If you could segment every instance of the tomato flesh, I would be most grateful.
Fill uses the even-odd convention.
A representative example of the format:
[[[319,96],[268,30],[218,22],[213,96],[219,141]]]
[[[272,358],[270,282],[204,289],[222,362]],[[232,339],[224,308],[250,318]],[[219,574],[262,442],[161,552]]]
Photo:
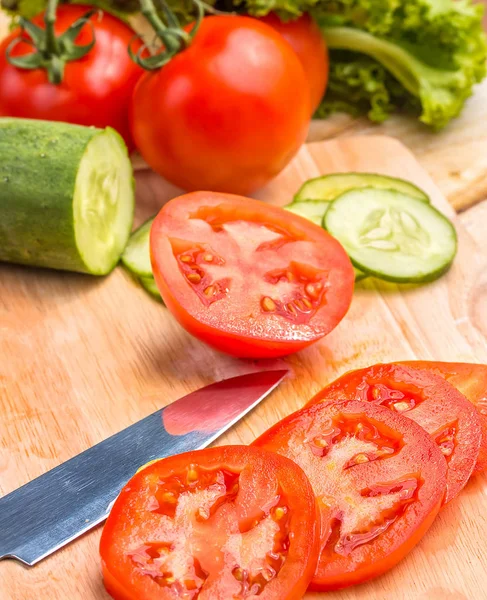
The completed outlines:
[[[445,491],[447,466],[444,457],[427,433],[414,422],[383,407],[357,401],[335,401],[306,407],[278,423],[254,442],[256,446],[276,452],[293,460],[305,471],[312,485],[320,507],[322,527],[321,556],[310,588],[320,590],[337,589],[365,581],[380,574],[394,566],[424,535],[440,508]]]
[[[96,40],[95,45],[83,58],[65,63],[63,82],[58,85],[49,83],[47,72],[43,69],[26,70],[10,65],[6,58],[6,51],[12,40],[20,35],[20,29],[15,30],[0,45],[0,116],[6,116],[68,122],[88,126],[104,127],[111,126],[121,134],[129,148],[133,150],[133,143],[129,128],[129,106],[135,84],[144,72],[129,57],[127,48],[135,33],[124,23],[110,14],[101,12],[92,16],[90,20]],[[76,21],[94,7],[68,4],[57,7],[55,30],[58,35],[64,32]],[[93,36],[90,25],[86,24],[81,30],[75,44],[85,45],[91,42]],[[32,45],[22,42],[13,47],[12,56],[22,56],[32,53]],[[44,28],[43,15],[39,15],[32,22]],[[135,42],[135,51],[140,43]]]
[[[487,469],[487,365],[480,364],[447,362],[421,361],[405,361],[400,364],[428,371],[444,378],[471,402],[478,411],[482,432],[480,447],[478,456],[474,472],[478,473]]]
[[[449,467],[447,489],[445,503],[452,500],[466,484],[474,469],[479,452],[481,437],[480,419],[475,409],[460,392],[442,378],[430,373],[406,366],[393,364],[380,364],[347,373],[322,390],[311,400],[309,404],[332,399],[353,399],[385,406],[395,412],[403,414],[416,422],[431,435],[446,459]]]
[[[316,566],[319,544],[319,532],[315,500],[309,483],[301,469],[289,460],[255,448],[232,446],[188,453],[155,462],[137,473],[122,491],[111,512],[103,531],[100,547],[105,584],[109,593],[117,600],[162,600],[178,598],[205,600],[219,600],[257,598],[264,600],[291,600],[303,595]]]
[[[270,13],[264,17],[258,19],[267,24],[280,33],[291,46],[297,55],[304,69],[310,88],[312,114],[317,109],[325,93],[328,79],[329,61],[328,52],[324,37],[315,21],[307,13],[294,20],[284,22],[274,13]]]
[[[151,252],[154,275],[166,305],[187,330],[200,339],[222,351],[242,357],[261,357],[280,356],[302,349],[330,332],[346,314],[352,298],[354,279],[350,261],[340,244],[319,227],[280,208],[247,198],[208,192],[199,192],[179,197],[165,205],[154,222],[151,232]]]
[[[131,128],[137,147],[151,168],[185,191],[206,190],[247,194],[263,186],[287,165],[305,140],[310,122],[310,91],[303,68],[289,44],[274,29],[255,19],[242,16],[212,16],[204,18],[189,47],[174,57],[159,70],[146,73],[135,87],[131,109]]]

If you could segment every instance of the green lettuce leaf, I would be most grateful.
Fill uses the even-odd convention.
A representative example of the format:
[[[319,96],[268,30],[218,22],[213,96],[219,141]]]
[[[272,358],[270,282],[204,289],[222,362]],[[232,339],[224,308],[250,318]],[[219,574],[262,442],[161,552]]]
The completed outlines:
[[[419,103],[410,98],[402,85],[377,61],[363,54],[339,50],[330,50],[330,68],[328,89],[322,103],[315,114],[316,118],[325,118],[335,112],[344,112],[356,117],[365,113],[372,122],[384,122],[396,109],[408,110],[419,117],[420,112]]]
[[[329,47],[333,49],[343,49],[366,54],[377,61],[391,73],[409,94],[419,99],[422,108],[420,120],[436,129],[441,128],[460,113],[466,99],[471,95],[473,86],[485,76],[485,63],[486,55],[485,42],[475,50],[468,43],[463,50],[450,57],[451,61],[449,68],[432,66],[434,56],[428,62],[422,61],[414,51],[414,46],[384,39],[362,30],[349,27],[324,27],[324,33]]]

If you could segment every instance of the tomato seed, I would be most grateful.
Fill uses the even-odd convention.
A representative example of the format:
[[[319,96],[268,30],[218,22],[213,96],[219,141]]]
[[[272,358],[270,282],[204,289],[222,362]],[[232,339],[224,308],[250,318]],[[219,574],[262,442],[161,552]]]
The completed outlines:
[[[197,515],[200,519],[204,520],[208,520],[210,517],[210,513],[209,511],[205,509],[200,507],[197,511]]]
[[[271,312],[276,310],[276,305],[274,301],[269,297],[264,297],[262,300],[262,308],[267,312]]]
[[[355,458],[355,460],[356,464],[360,464],[364,463],[369,462],[369,458],[364,454],[358,454]]]
[[[276,521],[280,520],[285,516],[287,512],[287,508],[285,507],[279,507],[275,509],[274,514],[274,520]]]
[[[380,388],[374,386],[371,391],[373,399],[376,400],[380,399],[381,393]]]
[[[408,403],[404,401],[402,402],[398,402],[392,405],[397,412],[402,412],[407,411],[410,407]]]
[[[192,257],[189,255],[181,255],[180,258],[181,262],[186,263],[188,263],[192,261]]]
[[[231,572],[237,581],[243,581],[245,574],[243,569],[238,567]]]
[[[294,275],[291,271],[287,271],[286,275],[288,280],[289,281],[291,282],[295,280],[295,276]]]
[[[175,504],[177,501],[177,499],[174,493],[172,492],[165,492],[162,497],[163,502],[171,504]]]
[[[199,283],[201,280],[201,276],[197,273],[191,273],[187,275],[187,279],[192,283]]]
[[[440,449],[444,456],[449,456],[452,454],[453,450],[451,447],[447,447],[441,446]]]
[[[267,567],[262,570],[262,575],[265,581],[269,582],[270,581],[275,577],[276,573],[276,571],[271,567]]]
[[[304,311],[306,310],[306,307],[303,302],[299,299],[297,299],[296,301],[295,299],[295,304],[298,308],[299,310]]]
[[[319,447],[325,448],[328,446],[328,442],[325,438],[319,437],[317,437],[313,439],[314,446],[315,445]]]
[[[288,303],[287,306],[288,311],[295,315],[297,315],[297,312],[295,307],[292,303]]]
[[[198,479],[198,472],[192,467],[190,467],[187,472],[187,478],[186,476],[187,482],[188,483],[193,483],[197,481]]]
[[[215,286],[211,285],[204,290],[204,294],[208,297],[213,296],[216,290]]]
[[[213,256],[212,254],[205,254],[204,257],[203,257],[206,262],[212,262],[214,257]]]
[[[302,298],[302,301],[307,308],[310,309],[311,309],[313,305],[312,304],[307,298]]]
[[[315,299],[317,299],[322,288],[322,284],[314,284],[308,283],[305,287],[305,292],[311,297]]]

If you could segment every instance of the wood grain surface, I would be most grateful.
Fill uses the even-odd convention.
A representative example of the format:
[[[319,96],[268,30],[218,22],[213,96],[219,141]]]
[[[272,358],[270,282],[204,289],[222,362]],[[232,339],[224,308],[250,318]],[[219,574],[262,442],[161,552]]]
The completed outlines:
[[[336,115],[326,120],[314,120],[311,124],[308,141],[318,141],[336,137],[348,137],[352,135],[387,135],[398,138],[412,150],[422,165],[434,179],[442,192],[456,210],[460,211],[478,203],[487,198],[487,80],[476,88],[474,95],[467,103],[460,117],[454,120],[441,132],[435,133],[411,117],[395,115],[381,125],[373,124],[365,118],[354,119],[346,115]],[[148,29],[142,16],[131,18],[132,25],[140,32]],[[0,40],[8,31],[8,20],[5,14],[0,11]]]
[[[258,408],[217,443],[248,443],[276,421],[302,405],[313,394],[344,371],[378,362],[414,358],[487,362],[487,204],[477,206],[467,231],[424,170],[407,150],[395,140],[381,137],[356,137],[304,146],[294,162],[259,195],[261,199],[284,205],[305,178],[332,171],[367,170],[409,178],[430,193],[436,206],[455,218],[459,236],[459,254],[450,272],[437,282],[423,287],[399,286],[370,280],[357,285],[350,313],[332,334],[311,348],[281,361],[240,361],[217,353],[186,334],[163,306],[149,298],[120,267],[105,279],[0,265],[0,494],[4,494],[186,393],[212,381],[253,370],[287,364],[292,375]],[[306,600],[487,600],[487,520],[485,514],[487,475],[472,478],[460,497],[443,509],[430,531],[413,552],[391,572],[370,583],[336,593],[306,595]],[[0,561],[0,600],[107,600],[101,580],[97,546],[101,530],[93,531],[30,570],[12,561]],[[148,170],[137,174],[138,220],[154,212],[174,191]]]

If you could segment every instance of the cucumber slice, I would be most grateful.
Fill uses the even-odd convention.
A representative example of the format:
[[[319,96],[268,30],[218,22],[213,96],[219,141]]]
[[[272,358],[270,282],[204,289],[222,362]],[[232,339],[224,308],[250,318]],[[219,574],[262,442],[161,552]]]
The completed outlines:
[[[152,277],[152,268],[151,264],[149,243],[150,239],[150,230],[155,217],[152,217],[146,221],[135,231],[131,235],[129,241],[121,258],[122,261],[129,271],[141,277]]]
[[[368,274],[358,269],[354,266],[353,269],[354,269],[355,277],[355,283],[357,283],[365,279],[370,276]]]
[[[311,179],[304,183],[294,197],[293,203],[306,201],[310,199],[325,201],[331,201],[349,190],[366,187],[374,187],[378,189],[393,189],[429,203],[430,201],[428,195],[415,185],[409,182],[404,180],[383,175],[368,173],[345,173],[341,174],[337,173],[323,176]]]
[[[421,282],[432,281],[448,270],[454,258],[457,248],[456,232],[451,222],[435,208],[421,200],[393,190],[380,190],[373,188],[364,188],[347,192],[335,200],[325,216],[326,227],[330,234],[340,241],[347,251],[354,265],[365,272],[385,280],[397,282]]]
[[[327,201],[305,200],[306,201],[294,202],[284,207],[287,210],[305,218],[320,226],[324,227],[324,217],[332,201]],[[368,275],[354,267],[355,277],[355,281],[357,282],[367,277]]]
[[[325,201],[307,200],[305,201],[294,202],[284,207],[287,210],[305,218],[311,221],[317,225],[322,227],[323,218],[331,202]]]
[[[140,282],[143,288],[152,296],[162,302],[162,298],[160,294],[159,290],[156,284],[154,277],[150,276],[151,277],[140,277]]]
[[[123,139],[110,127],[104,130],[56,122],[8,118],[0,118],[0,260],[14,263],[102,275],[111,271],[118,262],[129,237],[132,226],[134,206],[134,185],[132,168]]]

